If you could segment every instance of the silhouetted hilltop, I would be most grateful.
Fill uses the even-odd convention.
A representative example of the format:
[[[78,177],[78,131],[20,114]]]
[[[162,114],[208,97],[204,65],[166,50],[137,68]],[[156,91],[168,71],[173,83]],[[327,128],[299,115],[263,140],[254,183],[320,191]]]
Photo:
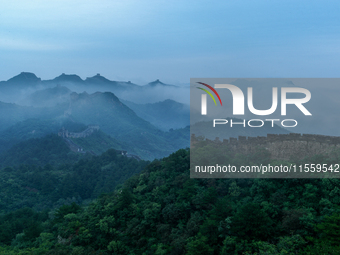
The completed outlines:
[[[83,84],[84,82],[85,81],[81,79],[78,75],[72,74],[68,75],[64,73],[59,76],[53,79],[52,81],[61,83],[66,82],[70,82]]]
[[[98,87],[99,88],[110,90],[115,89],[113,90],[118,90],[135,89],[141,86],[139,86],[130,82],[131,81],[127,82],[112,81],[103,76],[102,77],[99,73],[95,75],[96,76],[86,78],[86,80],[85,81],[88,86],[94,85]]]
[[[16,99],[19,91],[23,89],[32,88],[36,89],[36,87],[42,84],[42,83],[41,79],[37,77],[34,73],[27,72],[23,72],[13,77],[6,81],[1,81],[0,84],[0,96],[1,94],[5,95],[5,97],[0,99],[0,100],[9,102],[8,97],[9,99],[8,94],[16,94]]]
[[[91,77],[87,77],[85,80],[86,82],[91,83],[109,83],[114,82],[108,79],[103,76],[101,76],[98,72],[95,76]]]
[[[41,82],[41,78],[38,78],[34,73],[26,72],[22,72],[18,75],[13,77],[8,80],[7,79],[7,83],[12,83],[10,84],[19,83],[23,83],[36,84],[40,82]]]
[[[166,84],[162,82],[158,79],[154,81],[149,83],[143,87],[149,86],[153,87],[158,86],[167,86],[176,87],[178,86],[170,85]]]

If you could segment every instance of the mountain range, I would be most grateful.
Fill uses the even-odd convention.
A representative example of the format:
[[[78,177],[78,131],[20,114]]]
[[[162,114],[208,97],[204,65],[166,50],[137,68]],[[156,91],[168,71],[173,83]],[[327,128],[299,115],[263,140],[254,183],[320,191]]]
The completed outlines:
[[[64,86],[76,92],[82,92],[93,93],[99,91],[110,91],[120,98],[138,103],[152,103],[170,99],[188,104],[189,94],[189,86],[185,87],[181,87],[173,85],[166,84],[158,80],[158,79],[142,86],[133,83],[129,81],[112,81],[98,74],[92,77],[89,77],[84,80],[77,75],[73,74],[63,74],[51,80],[43,80],[37,77],[34,73],[23,72],[6,81],[0,81],[0,101],[9,102],[18,102],[24,99],[28,94],[32,94],[34,91],[59,86]]]
[[[180,95],[184,97],[183,91],[189,92],[189,87],[181,87],[164,83],[158,80],[142,86],[129,82],[112,81],[98,74],[84,80],[77,75],[71,75],[63,74],[51,80],[42,80],[32,73],[24,72],[6,81],[0,82],[0,97],[4,102],[0,102],[0,120],[2,124],[0,128],[0,152],[4,152],[14,145],[32,138],[40,138],[52,133],[56,134],[62,128],[72,132],[82,132],[89,126],[94,125],[99,127],[100,131],[96,137],[68,138],[75,144],[82,144],[78,147],[86,147],[87,151],[103,152],[109,148],[124,150],[143,159],[150,160],[167,156],[178,149],[188,147],[190,138],[189,130],[190,118],[190,110],[188,104],[174,100]],[[259,136],[269,133],[288,133],[287,130],[275,126],[274,128],[227,130],[223,127],[218,127],[214,137],[206,137],[213,140],[217,135],[221,139],[240,136]],[[192,129],[198,136],[204,134],[205,127],[208,123],[200,122],[192,125]],[[241,79],[235,81],[241,87],[250,85],[245,81]],[[281,85],[291,85],[288,80]],[[183,101],[188,101],[188,97]]]
[[[99,92],[92,94],[72,92],[67,102],[65,102],[49,107],[26,107],[13,104],[4,103],[0,104],[1,122],[3,123],[0,137],[3,141],[3,144],[9,144],[32,137],[33,138],[39,135],[45,135],[51,132],[55,133],[68,122],[75,123],[81,123],[86,126],[91,125],[98,125],[103,132],[118,140],[123,145],[124,149],[143,158],[148,159],[158,158],[166,156],[180,148],[176,145],[176,141],[169,141],[166,132],[160,130],[145,120],[137,116],[135,112],[119,101],[119,100],[112,92]],[[185,147],[189,145],[189,133],[187,136]],[[172,132],[181,132],[179,129]]]

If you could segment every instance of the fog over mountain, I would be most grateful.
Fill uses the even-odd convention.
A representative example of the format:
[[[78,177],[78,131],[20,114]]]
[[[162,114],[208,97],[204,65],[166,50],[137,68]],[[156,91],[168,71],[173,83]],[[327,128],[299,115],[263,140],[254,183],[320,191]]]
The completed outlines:
[[[144,85],[138,85],[128,81],[112,81],[98,74],[84,79],[75,74],[64,74],[49,80],[42,80],[33,73],[23,72],[18,75],[0,83],[0,101],[6,103],[15,103],[19,105],[42,107],[47,107],[68,102],[70,91],[81,93],[85,91],[90,94],[97,92],[111,92],[126,103],[131,102],[129,106],[141,117],[154,124],[158,123],[157,127],[162,129],[184,127],[182,124],[177,125],[175,121],[171,127],[171,118],[167,121],[163,118],[162,123],[156,119],[165,115],[163,110],[157,109],[156,105],[149,105],[164,101],[169,99],[189,106],[189,86],[176,86],[164,83],[159,79]],[[236,78],[229,81],[239,87],[247,99],[247,87],[253,87],[253,104],[256,109],[269,109],[272,104],[272,87],[278,87],[278,108],[270,117],[276,119],[296,119],[299,124],[293,128],[288,128],[290,132],[322,134],[329,135],[340,135],[338,127],[340,121],[337,117],[340,107],[340,102],[336,97],[340,92],[336,79],[302,79],[292,78],[280,79],[276,78],[266,79],[250,79]],[[312,116],[305,116],[296,106],[287,105],[287,117],[281,116],[280,107],[281,87],[300,87],[308,89],[312,96],[311,100],[303,105],[312,113]],[[218,90],[223,100],[223,105],[228,109],[232,109],[232,99],[229,91]],[[232,112],[215,106],[214,113],[216,118],[227,117],[232,117]],[[200,109],[191,111],[197,121],[206,121],[204,117],[200,116]],[[244,119],[253,119],[258,117],[250,112],[246,106]],[[290,92],[287,98],[292,98],[302,96]],[[208,109],[214,107],[213,102],[208,99]],[[200,95],[201,91],[197,90],[194,94]],[[205,78],[199,80],[205,83]],[[190,86],[197,86],[196,82]],[[185,109],[183,115],[188,114]],[[150,111],[154,111],[150,117]],[[7,115],[7,119],[12,118]]]
[[[1,125],[0,130],[1,152],[17,143],[32,138],[38,138],[51,133],[56,134],[60,128],[69,126],[70,122],[72,127],[77,123],[83,125],[83,129],[76,132],[82,132],[87,126],[94,125],[98,126],[103,135],[97,139],[91,136],[90,141],[82,141],[82,144],[90,144],[94,148],[88,150],[104,151],[108,146],[123,149],[144,159],[162,158],[179,149],[189,146],[189,131],[183,128],[189,124],[189,107],[172,100],[158,103],[159,106],[144,109],[151,120],[155,120],[158,116],[162,116],[161,127],[151,124],[148,119],[141,118],[131,109],[122,102],[110,89],[119,92],[129,91],[140,94],[145,91],[161,86],[177,89],[176,87],[160,84],[145,85],[146,90],[137,85],[132,85],[127,82],[125,87],[120,83],[110,81],[99,75],[92,79],[82,80],[79,76],[63,74],[52,80],[42,81],[33,74],[27,73],[22,73],[6,82],[1,82],[0,91],[3,98],[17,103],[0,102],[0,117]],[[167,119],[165,115],[169,115],[173,111],[173,119]],[[170,128],[177,128],[178,130],[167,132]],[[187,108],[186,112],[181,113],[180,109]],[[106,134],[113,138],[103,139]],[[139,87],[139,93],[134,87]],[[176,120],[176,125],[171,124]],[[97,81],[97,85],[92,84]]]
[[[189,86],[185,87],[182,87],[166,84],[158,80],[149,83],[145,85],[138,85],[128,81],[112,81],[98,74],[92,77],[89,77],[84,80],[76,74],[62,74],[59,76],[49,80],[42,80],[32,73],[26,72],[22,72],[22,73],[6,81],[0,81],[0,101],[16,103],[27,103],[27,97],[36,91],[57,86],[63,86],[73,91],[80,93],[85,91],[88,93],[93,93],[99,91],[107,91],[112,92],[117,96],[122,99],[128,100],[137,103],[153,103],[170,99],[183,103],[189,104]]]
[[[49,107],[68,102],[69,100],[70,94],[73,92],[67,88],[63,86],[57,85],[56,87],[39,90],[36,91],[18,102],[18,104],[39,107]]]
[[[130,108],[140,117],[148,121],[155,126],[162,130],[167,131],[171,128],[173,129],[182,128],[190,124],[190,109],[189,105],[183,104],[170,99],[168,99],[163,101],[155,103],[142,104],[138,104],[125,100],[121,101]]]

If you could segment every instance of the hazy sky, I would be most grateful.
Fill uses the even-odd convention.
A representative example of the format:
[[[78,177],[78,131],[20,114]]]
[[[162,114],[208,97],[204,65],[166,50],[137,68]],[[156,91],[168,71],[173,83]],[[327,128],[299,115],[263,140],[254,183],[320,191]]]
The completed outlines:
[[[143,84],[156,79],[172,84],[189,83],[190,77],[339,77],[340,57],[340,1],[252,0],[222,0],[218,1],[188,0],[119,0],[14,0],[0,0],[0,80],[6,80],[24,71],[33,72],[43,79],[51,79],[63,73],[80,75],[83,79],[99,73],[112,80],[129,80],[138,84]]]

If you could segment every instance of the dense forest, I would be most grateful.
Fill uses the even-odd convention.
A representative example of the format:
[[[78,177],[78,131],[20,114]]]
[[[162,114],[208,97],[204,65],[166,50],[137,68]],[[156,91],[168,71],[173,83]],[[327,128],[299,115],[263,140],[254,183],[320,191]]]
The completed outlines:
[[[148,163],[147,161],[139,160],[121,155],[120,151],[112,149],[108,150],[99,156],[94,156],[88,153],[82,154],[71,152],[62,139],[56,135],[49,135],[43,138],[31,139],[14,146],[8,151],[0,156],[0,160],[2,168],[0,172],[0,188],[1,192],[0,209],[0,213],[4,213],[23,208],[28,207],[38,211],[55,208],[66,203],[75,202],[80,204],[98,197],[100,194],[109,192],[114,190],[117,185],[122,183],[133,175],[140,172]]]
[[[101,195],[90,203],[81,205],[76,201],[54,209],[38,209],[22,208],[1,215],[0,222],[0,230],[1,254],[166,254],[291,254],[340,254],[340,248],[340,183],[338,179],[190,179],[189,164],[189,150],[182,149],[161,160],[155,160],[146,166],[144,170],[116,187],[114,191]],[[69,175],[65,180],[74,183],[73,189],[83,195],[83,199],[94,197],[94,179],[103,168],[101,166],[115,163],[115,157],[121,157],[109,151],[101,156],[89,161],[80,160],[72,169],[76,176]],[[330,163],[333,159],[317,155],[304,160],[311,162],[316,160]],[[91,175],[89,171],[82,179],[81,173],[92,166],[92,170],[101,169]],[[246,163],[255,158],[240,155],[236,160],[242,160]],[[136,165],[129,165],[128,169],[136,168]],[[14,171],[6,169],[7,173]],[[233,164],[237,162],[230,159]]]

